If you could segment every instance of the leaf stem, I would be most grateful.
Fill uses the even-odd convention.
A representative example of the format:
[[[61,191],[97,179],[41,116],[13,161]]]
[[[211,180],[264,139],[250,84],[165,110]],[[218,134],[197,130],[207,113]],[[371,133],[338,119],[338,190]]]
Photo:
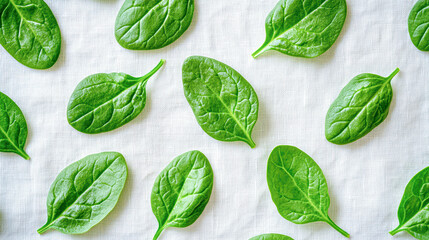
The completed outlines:
[[[389,232],[392,236],[404,230],[401,229],[401,226],[399,226],[393,230]]]
[[[255,58],[257,57],[265,51],[265,47],[267,46],[263,45],[251,55],[253,56],[251,57]]]
[[[387,79],[388,79],[389,82],[399,73],[400,69],[398,68],[396,68],[394,72],[390,75],[389,75]]]
[[[154,75],[160,68],[164,65],[165,61],[164,59],[161,59],[157,66],[154,68],[148,73],[142,77],[140,78],[143,79],[147,79]]]
[[[153,239],[153,240],[157,240],[164,229],[163,227],[159,227]]]
[[[350,237],[349,233],[348,233],[342,229],[331,220],[329,216],[328,217],[326,222],[336,230],[344,236],[348,238],[350,238]]]
[[[36,231],[40,234],[42,234],[47,231],[50,227],[51,223],[47,223]]]

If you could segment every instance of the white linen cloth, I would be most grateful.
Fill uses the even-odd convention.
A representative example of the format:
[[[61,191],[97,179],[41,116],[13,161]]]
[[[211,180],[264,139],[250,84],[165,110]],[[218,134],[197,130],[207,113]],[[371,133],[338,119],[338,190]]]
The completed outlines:
[[[281,233],[297,239],[319,240],[346,239],[325,223],[295,225],[281,217],[271,199],[266,180],[266,163],[271,150],[279,144],[293,145],[308,153],[319,165],[327,178],[331,200],[330,217],[341,227],[350,233],[353,239],[414,239],[404,232],[392,238],[387,232],[398,226],[397,210],[407,182],[418,172],[428,166],[429,142],[429,54],[416,49],[409,38],[407,23],[408,15],[415,1],[379,0],[348,0],[348,16],[341,35],[331,49],[321,56],[314,59],[297,58],[271,51],[254,60],[251,55],[265,40],[265,19],[278,0],[197,0],[194,19],[188,31],[178,40],[169,46],[156,51],[133,51],[122,48],[114,38],[114,25],[116,16],[123,2],[119,0],[46,0],[58,20],[63,38],[61,55],[54,67],[48,70],[33,70],[19,63],[0,47],[0,91],[12,98],[22,110],[28,123],[29,134],[25,150],[32,157],[29,162],[14,154],[0,152],[0,240],[58,240],[81,239],[99,240],[134,239],[152,239],[158,226],[150,205],[150,194],[156,176],[173,158],[189,150],[200,150],[209,158],[214,171],[214,189],[209,203],[200,218],[189,228],[165,230],[160,239],[212,240],[219,239],[246,239],[262,233]],[[129,176],[124,190],[116,207],[106,218],[84,235],[68,235],[52,230],[40,236],[35,231],[46,222],[46,198],[51,184],[62,169],[87,155],[104,151],[118,151],[125,156],[129,169]],[[260,103],[259,117],[252,135],[258,146],[254,149],[241,142],[220,142],[208,136],[199,126],[183,94],[181,67],[184,60],[190,55],[200,55],[214,58],[231,66],[243,75],[256,90]],[[96,73],[124,72],[134,76],[144,75],[157,64],[161,58],[167,59],[166,65],[148,82],[148,101],[145,109],[134,121],[112,132],[94,135],[79,133],[66,122],[67,101],[76,86],[86,76]],[[387,77],[397,66],[402,70],[392,81],[394,95],[389,115],[382,124],[361,140],[344,146],[331,145],[324,137],[324,121],[327,110],[342,88],[355,76],[361,73],[372,73]]]

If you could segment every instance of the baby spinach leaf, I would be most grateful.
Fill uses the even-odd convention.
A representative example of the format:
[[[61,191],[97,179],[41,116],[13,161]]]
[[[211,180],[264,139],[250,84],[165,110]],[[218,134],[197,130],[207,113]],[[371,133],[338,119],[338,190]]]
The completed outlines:
[[[406,231],[414,237],[418,239],[425,240],[429,239],[429,167],[423,170],[413,177],[407,185],[398,210],[399,226],[390,232],[392,236],[402,231]]]
[[[266,22],[266,39],[264,43],[252,56],[255,58],[264,52],[270,50],[275,50],[293,56],[311,58],[319,56],[328,50],[334,43],[338,37],[341,31],[345,21],[347,13],[347,6],[345,0],[314,0],[310,1],[294,0],[280,0],[276,6],[267,17]]]
[[[27,129],[27,124],[24,116],[22,112],[19,108],[14,101],[4,94],[0,92],[0,152],[13,152],[19,155],[28,161],[30,158],[24,150],[24,147],[26,142],[28,130]]]
[[[393,93],[391,82],[392,78],[400,71],[397,68],[389,77],[385,78],[377,75],[365,73],[357,76],[350,81],[343,89],[337,98],[330,107],[327,114],[325,124],[325,131],[326,139],[331,142],[337,144],[347,144],[355,141],[363,137],[380,124],[386,119],[392,99]]]
[[[409,34],[414,45],[420,50],[425,51],[429,51],[429,0],[419,0],[414,6],[410,13],[408,21]]]
[[[213,172],[210,163],[203,153],[196,151],[190,151],[175,158],[159,175],[156,179],[152,190],[151,201],[152,210],[158,221],[159,227],[153,239],[156,240],[165,228],[172,227],[183,228],[192,225],[202,213],[209,200],[212,191],[213,183]]]
[[[287,236],[279,234],[264,234],[262,235],[256,236],[248,240],[293,240],[293,239]]]
[[[281,216],[290,221],[297,224],[302,224],[319,221],[326,222],[347,238],[350,235],[335,224],[328,215],[328,211],[330,204],[330,199],[326,180],[321,169],[312,158],[302,151],[295,147],[291,146],[277,146],[271,153],[268,160],[267,177],[268,184],[272,199],[276,206]]]
[[[127,177],[127,166],[124,158],[120,153],[112,152],[101,153],[90,155],[68,166],[60,173],[52,184],[48,195],[47,204],[48,219],[45,225],[36,231],[41,234],[51,228],[55,229],[67,234],[78,234],[85,233],[109,214],[116,204],[123,188]]]
[[[43,0],[0,0],[0,44],[18,61],[28,67],[38,69],[47,69],[54,65],[58,58],[61,46],[61,35],[59,27],[53,13]]]
[[[198,56],[192,56],[185,60],[183,67],[183,82],[185,95],[196,117],[199,124],[206,133],[217,140],[224,141],[243,141],[249,144],[252,148],[256,145],[251,138],[252,130],[257,120],[259,103],[256,93],[252,87],[239,73],[229,66],[214,59]]]
[[[91,75],[80,82],[74,91],[69,102],[67,112],[67,118],[71,126],[80,132],[93,134],[110,131],[120,127],[131,121],[141,113],[145,106],[146,102],[146,84],[149,78],[157,72],[166,61],[162,59],[155,68],[143,77],[137,78],[131,76],[123,73],[112,73],[108,74],[102,73]]]
[[[192,21],[194,9],[194,0],[126,0],[124,4],[120,10],[116,20],[115,29],[115,35],[117,40],[120,45],[127,49],[144,50],[158,49],[166,46],[172,43],[180,37],[188,28]]]

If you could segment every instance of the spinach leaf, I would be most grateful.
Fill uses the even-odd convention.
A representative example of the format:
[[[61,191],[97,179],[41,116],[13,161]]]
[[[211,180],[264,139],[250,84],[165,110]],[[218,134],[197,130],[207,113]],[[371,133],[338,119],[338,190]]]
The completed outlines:
[[[172,43],[180,37],[188,28],[192,21],[194,9],[194,0],[126,0],[118,14],[115,25],[115,35],[117,40],[120,45],[127,49],[144,50],[158,49],[166,46]]]
[[[0,0],[0,44],[18,61],[28,67],[38,69],[47,69],[54,65],[58,58],[61,47],[61,35],[59,27],[53,13],[43,0]]]
[[[262,235],[256,236],[248,240],[293,240],[293,239],[287,236],[278,234],[264,234]]]
[[[124,158],[120,153],[112,152],[101,153],[90,155],[68,166],[60,173],[52,184],[47,199],[47,205],[48,219],[45,225],[36,231],[41,234],[51,228],[69,234],[78,234],[85,233],[109,214],[116,204],[123,188],[127,177],[127,166]]]
[[[275,50],[293,56],[311,58],[319,56],[328,50],[334,43],[338,37],[341,31],[345,21],[347,13],[347,6],[345,0],[314,0],[310,1],[294,0],[280,0],[276,6],[267,17],[266,22],[266,39],[264,43],[252,56],[255,58],[264,52],[270,50]]]
[[[141,113],[145,106],[146,102],[146,84],[149,78],[157,72],[166,61],[162,59],[156,67],[143,77],[137,78],[131,76],[123,73],[112,73],[108,74],[102,73],[91,75],[80,82],[74,91],[69,102],[67,112],[67,118],[71,126],[80,132],[93,134],[110,131],[120,127],[131,121]]]
[[[281,216],[290,221],[297,224],[302,224],[319,221],[326,222],[343,235],[349,238],[349,234],[336,225],[328,215],[328,211],[330,204],[330,199],[326,180],[321,169],[312,158],[302,151],[295,147],[291,146],[277,146],[271,153],[268,160],[267,175],[268,184],[272,199],[276,206]]]
[[[183,65],[183,82],[185,95],[196,117],[199,124],[206,133],[212,137],[221,141],[244,141],[254,148],[255,144],[251,138],[252,130],[257,120],[259,103],[256,93],[252,87],[237,71],[223,63],[213,59],[199,56],[195,56],[187,58]]]
[[[413,177],[407,185],[398,210],[399,226],[389,233],[393,235],[402,231],[406,231],[417,239],[425,240],[429,239],[429,167],[423,170]]]
[[[410,13],[408,21],[409,34],[414,45],[420,50],[425,51],[429,51],[429,0],[419,0],[414,6]]]
[[[19,155],[28,161],[30,158],[24,150],[28,132],[27,125],[25,118],[22,112],[19,108],[14,101],[4,94],[0,92],[0,152],[13,152]]]
[[[377,75],[365,73],[357,76],[350,81],[343,89],[337,98],[330,107],[327,114],[325,124],[325,135],[327,140],[336,144],[346,144],[358,140],[367,134],[385,120],[388,114],[393,94],[391,83],[392,78],[400,71],[397,68],[389,77],[385,78]]]
[[[175,158],[159,175],[156,179],[152,190],[151,201],[152,210],[158,221],[159,227],[153,239],[156,240],[165,228],[172,227],[183,228],[192,225],[202,213],[209,200],[213,186],[213,172],[210,163],[203,153],[196,151],[190,151]]]

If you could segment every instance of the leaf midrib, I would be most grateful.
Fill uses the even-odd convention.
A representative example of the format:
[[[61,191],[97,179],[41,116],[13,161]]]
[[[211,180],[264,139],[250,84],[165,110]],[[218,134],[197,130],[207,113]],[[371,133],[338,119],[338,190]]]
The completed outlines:
[[[184,187],[185,184],[190,174],[194,168],[195,165],[198,160],[196,159],[193,163],[191,168],[187,174],[185,180],[180,188],[180,190],[176,199],[175,200],[174,204],[173,202],[173,207],[171,211],[169,213],[168,211],[168,216],[164,223],[158,228],[161,229],[162,229],[166,227],[167,224],[171,222],[170,217],[172,211],[173,213],[174,208],[175,208],[178,201],[183,191]],[[164,199],[161,197],[162,200],[165,205]]]
[[[368,106],[378,95],[379,93],[383,91],[386,85],[389,84],[392,79],[390,76],[386,78],[385,77],[385,81],[380,87],[377,91],[371,98],[361,109],[355,116],[352,120],[349,121],[349,122],[343,130],[333,138],[330,139],[330,141],[333,141],[339,137],[350,125]]]
[[[115,162],[120,158],[118,157],[116,157],[103,171],[92,183],[92,184],[87,187],[75,200],[73,203],[72,203],[57,216],[56,218],[52,219],[50,223],[45,226],[51,227],[67,210],[68,210],[74,205],[75,205],[78,200],[92,187]],[[95,161],[94,166],[96,163]]]
[[[166,6],[167,10],[164,21],[163,22],[158,28],[158,30],[152,35],[155,35],[159,30],[165,22],[168,17],[169,9],[169,0],[160,0],[159,2],[155,4],[142,16],[130,26],[130,28],[119,38],[122,39],[129,31],[130,33],[131,29],[142,21],[143,21],[146,16],[151,13],[151,12],[165,1],[167,2]],[[134,5],[129,8],[125,10],[122,14],[126,13],[124,12],[132,8],[138,7]],[[144,41],[145,42],[149,41],[153,36],[150,37],[150,38]],[[139,39],[136,41],[137,42]],[[139,6],[138,8],[140,8]],[[140,37],[140,34],[139,35]]]
[[[423,207],[418,210],[414,215],[405,222],[401,224],[400,225],[397,229],[405,230],[409,229],[407,225],[410,222],[415,218],[423,211],[429,211],[429,203],[427,204]],[[406,229],[402,229],[405,225]]]
[[[221,97],[216,94],[207,84],[202,84],[205,88],[209,90],[221,103],[223,107],[227,110],[227,112],[241,129],[245,135],[247,137],[246,142],[250,143],[253,141],[247,131],[241,123],[230,110],[226,104],[221,98]],[[214,70],[211,66],[209,66],[218,77],[221,78],[218,73],[218,72]],[[231,79],[235,79],[234,78],[225,71],[225,72]],[[200,71],[200,76],[199,80],[202,80],[202,74]],[[238,90],[238,86],[237,82],[233,81],[236,83],[236,84]],[[199,68],[200,70],[201,72],[201,68]],[[237,95],[238,97],[238,92]]]
[[[120,92],[115,96],[113,98],[109,99],[103,103],[97,106],[93,107],[94,108],[90,111],[81,116],[75,120],[71,121],[70,123],[74,124],[75,123],[92,113],[97,109],[115,100],[121,96],[124,92],[135,87],[137,85],[141,83],[145,80],[145,77],[143,77],[134,84],[127,88],[128,87],[126,87]]]
[[[318,10],[320,8],[325,4],[331,0],[325,0],[323,3],[313,10],[307,13],[303,6],[303,10],[308,14],[306,16],[296,23],[276,36],[273,33],[271,41],[269,43],[265,44],[264,45],[263,49],[265,50],[266,47],[270,46],[271,43],[275,41],[278,37],[283,35],[287,33],[290,29],[292,29],[297,25],[304,21],[307,18],[314,12]]]
[[[31,24],[29,24],[27,20],[22,14],[19,10],[17,5],[12,1],[14,0],[10,0],[8,1],[12,4],[19,15],[21,17],[22,21],[26,21],[25,22],[33,34],[34,37],[40,45],[42,50],[44,51],[46,56],[48,57],[51,62],[52,60],[52,59],[48,52],[45,48],[42,43],[38,38],[38,36],[33,28]],[[39,10],[39,6],[36,5],[38,8]]]
[[[13,141],[11,140],[9,136],[4,129],[0,126],[0,130],[6,138],[19,153],[20,151],[20,153],[25,155],[21,149],[17,147]]]
[[[284,170],[287,174],[292,180],[297,189],[298,189],[316,211],[317,212],[318,212],[324,221],[329,222],[329,221],[328,217],[320,211],[309,197],[298,185],[294,177],[288,172],[284,166],[284,162],[282,157],[281,156],[280,151],[278,151],[278,156],[280,159],[282,163],[282,165],[281,167],[274,163],[274,161],[272,161],[273,165]]]

